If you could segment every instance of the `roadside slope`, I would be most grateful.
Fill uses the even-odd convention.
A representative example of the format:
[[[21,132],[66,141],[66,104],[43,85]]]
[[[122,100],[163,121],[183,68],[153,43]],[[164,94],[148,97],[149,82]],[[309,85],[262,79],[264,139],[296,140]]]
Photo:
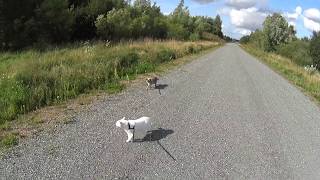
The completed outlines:
[[[59,179],[128,178],[148,178],[177,179],[212,178],[247,179],[315,179],[320,176],[320,112],[319,108],[298,90],[277,74],[232,43],[200,58],[160,78],[161,90],[146,91],[144,85],[133,87],[119,95],[107,98],[100,103],[93,104],[89,111],[78,114],[73,124],[59,126],[53,134],[42,134],[18,146],[0,162],[0,173],[3,179],[13,179],[20,178],[25,179],[46,178]],[[142,116],[151,116],[154,129],[162,128],[160,135],[151,142],[125,143],[126,135],[123,131],[115,128],[115,121],[125,116],[133,119]]]

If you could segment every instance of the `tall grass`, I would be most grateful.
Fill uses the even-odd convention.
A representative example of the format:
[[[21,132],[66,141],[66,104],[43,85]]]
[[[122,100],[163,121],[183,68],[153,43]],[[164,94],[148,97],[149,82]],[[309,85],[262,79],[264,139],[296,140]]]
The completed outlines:
[[[114,91],[119,84],[119,80],[139,74],[154,71],[157,65],[169,61],[213,47],[217,45],[217,43],[205,41],[196,42],[166,41],[157,41],[145,40],[145,41],[121,43],[117,45],[104,44],[103,42],[91,44],[87,42],[78,47],[57,49],[45,52],[37,52],[32,50],[16,53],[4,53],[0,54],[0,124],[2,124],[9,120],[16,118],[18,114],[26,113],[41,107],[61,102],[92,90],[109,90]]]
[[[307,71],[304,67],[299,65],[290,59],[281,56],[273,53],[268,53],[261,50],[257,49],[252,46],[248,45],[242,45],[243,48],[247,51],[260,59],[274,69],[280,73],[289,80],[296,85],[302,88],[302,89],[313,97],[320,103],[320,73],[316,71]],[[298,62],[302,62],[302,59],[301,61]]]

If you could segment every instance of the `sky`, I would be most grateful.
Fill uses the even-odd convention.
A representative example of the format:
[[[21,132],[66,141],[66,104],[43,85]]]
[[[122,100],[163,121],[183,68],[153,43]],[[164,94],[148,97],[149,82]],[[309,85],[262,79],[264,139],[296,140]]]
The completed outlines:
[[[231,37],[239,39],[241,37],[257,29],[261,29],[263,22],[267,16],[275,12],[280,13],[286,18],[289,23],[295,27],[298,37],[309,37],[312,35],[312,31],[320,31],[320,0],[185,0],[185,6],[187,6],[192,16],[204,16],[215,17],[218,13],[221,17],[223,22],[223,33]],[[153,0],[161,9],[164,14],[168,14],[172,12],[181,0]]]

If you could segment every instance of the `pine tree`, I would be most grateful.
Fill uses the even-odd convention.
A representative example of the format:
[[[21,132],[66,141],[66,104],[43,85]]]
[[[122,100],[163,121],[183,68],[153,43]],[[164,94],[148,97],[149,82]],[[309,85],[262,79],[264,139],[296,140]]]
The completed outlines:
[[[134,6],[137,7],[150,7],[151,5],[151,0],[135,0],[134,2]]]
[[[184,5],[184,0],[180,0],[179,4],[178,5],[175,9],[173,13],[174,15],[178,15],[182,14],[185,10],[186,9]]]
[[[220,37],[221,38],[223,38],[222,27],[222,21],[219,15],[217,15],[213,23],[213,34],[214,34]]]
[[[4,39],[4,29],[5,25],[3,11],[4,3],[3,5],[3,0],[0,0],[0,49],[4,48],[5,44]]]

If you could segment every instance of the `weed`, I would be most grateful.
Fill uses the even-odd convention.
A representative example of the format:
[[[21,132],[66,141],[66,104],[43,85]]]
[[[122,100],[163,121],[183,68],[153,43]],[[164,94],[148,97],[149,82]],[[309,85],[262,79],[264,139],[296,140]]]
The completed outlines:
[[[6,147],[4,148],[9,148],[13,146],[18,144],[18,139],[17,134],[11,133],[6,135],[4,135],[6,136],[2,138],[1,142],[1,146]]]

